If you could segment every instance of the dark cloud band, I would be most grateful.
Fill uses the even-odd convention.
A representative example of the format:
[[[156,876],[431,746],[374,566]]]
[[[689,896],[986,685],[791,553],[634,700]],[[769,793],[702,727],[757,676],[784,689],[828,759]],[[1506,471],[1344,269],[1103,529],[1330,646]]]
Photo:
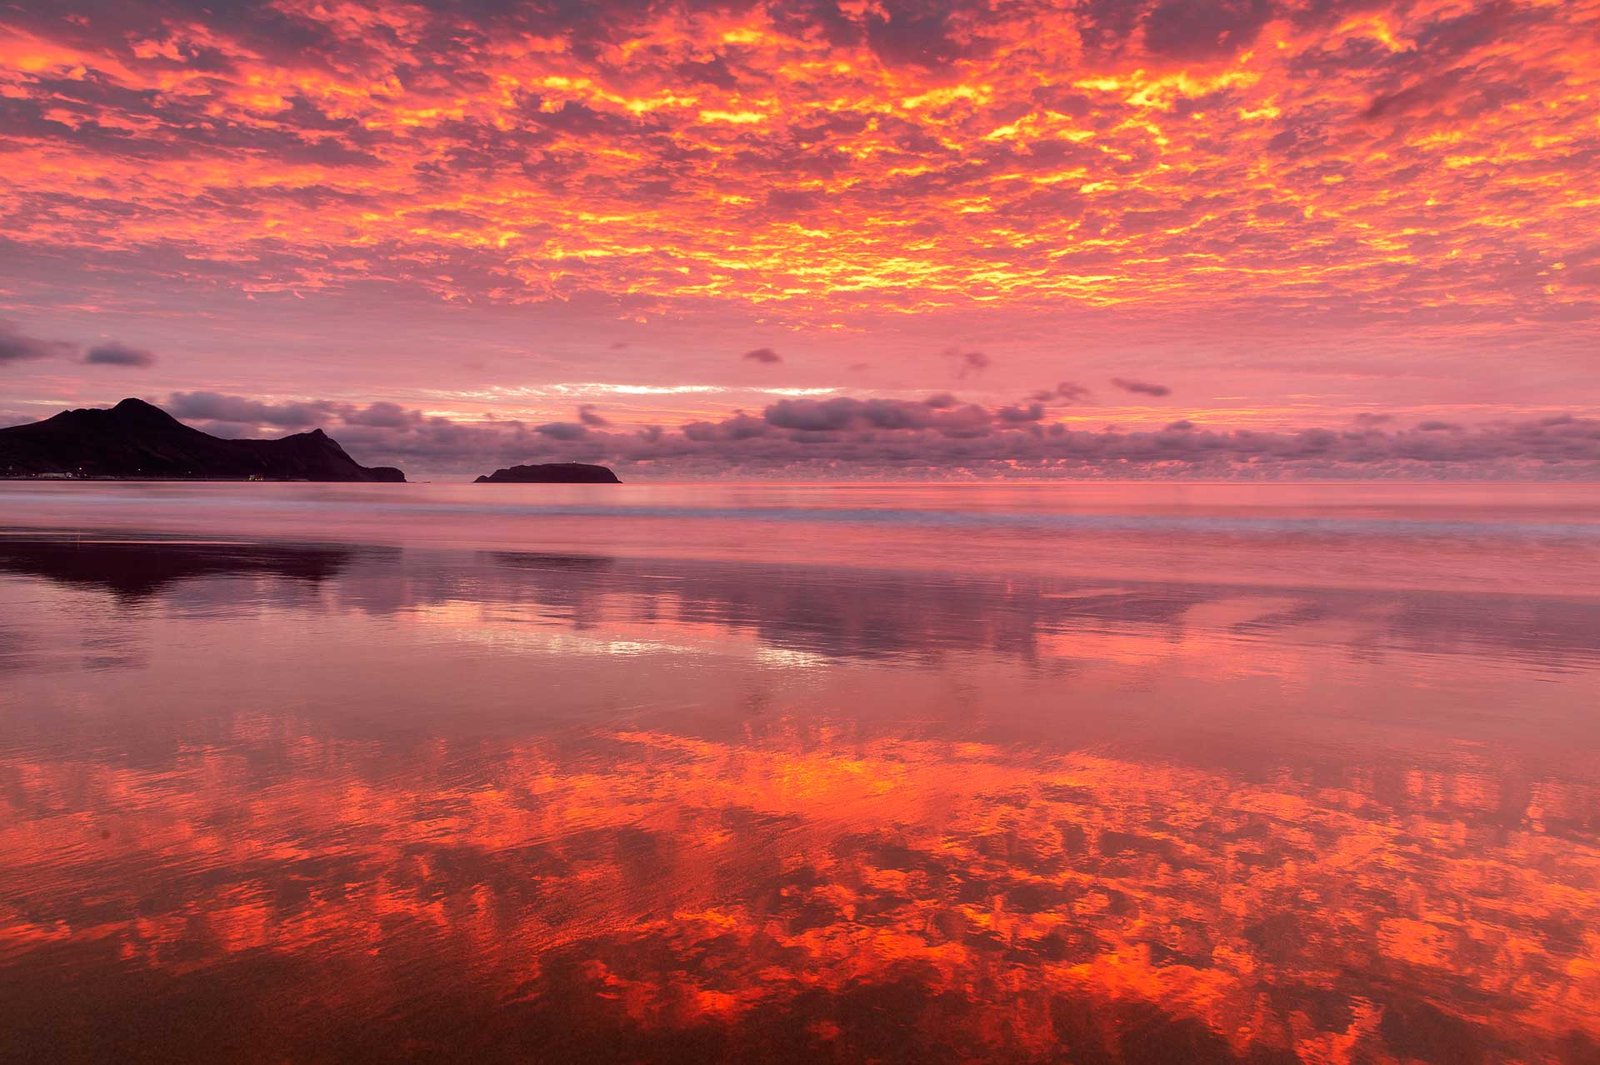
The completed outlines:
[[[320,423],[362,458],[430,472],[474,472],[531,461],[598,461],[665,476],[737,473],[799,477],[824,471],[834,476],[933,478],[1006,475],[1083,477],[1148,476],[1286,477],[1299,476],[1522,476],[1564,478],[1600,476],[1600,420],[1565,416],[1467,426],[1431,422],[1395,429],[1364,424],[1344,429],[1312,428],[1272,431],[1211,429],[1185,418],[1158,429],[1082,429],[1051,421],[1042,403],[988,407],[941,394],[918,400],[846,397],[780,400],[756,414],[737,413],[721,420],[692,422],[677,429],[622,430],[584,422],[457,421],[383,403],[360,405],[323,401],[272,404],[211,393],[183,393],[172,397],[172,411],[210,428],[301,428]]]

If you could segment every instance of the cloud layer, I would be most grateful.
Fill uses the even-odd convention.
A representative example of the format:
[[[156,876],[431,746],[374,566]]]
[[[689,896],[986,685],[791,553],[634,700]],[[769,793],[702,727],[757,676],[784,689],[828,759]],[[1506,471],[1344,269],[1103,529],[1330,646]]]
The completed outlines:
[[[362,405],[325,401],[273,404],[212,393],[173,395],[167,409],[223,436],[325,427],[364,462],[399,465],[422,475],[480,473],[505,465],[544,461],[599,461],[639,475],[664,478],[734,475],[775,477],[918,478],[1013,476],[1104,478],[1166,476],[1246,478],[1329,477],[1523,477],[1572,478],[1600,476],[1600,419],[1559,416],[1464,427],[1430,420],[1407,428],[1372,425],[1269,432],[1213,429],[1182,419],[1159,429],[1082,428],[1056,421],[1042,401],[995,406],[966,402],[945,392],[916,400],[848,397],[782,399],[758,412],[689,423],[676,429],[615,430],[590,404],[580,408],[574,420],[532,424],[516,421],[459,421],[383,403]]]
[[[521,421],[535,444],[588,449],[657,421],[656,449],[734,437],[749,461],[779,433],[801,433],[797,464],[849,466],[852,445],[815,435],[881,433],[890,467],[914,467],[918,432],[929,438],[924,467],[1077,461],[1053,434],[1085,433],[1097,402],[1118,422],[1195,423],[1190,448],[1230,429],[1346,425],[1356,410],[1397,419],[1357,428],[1410,433],[1422,419],[1467,425],[1600,413],[1591,353],[1600,337],[1600,204],[1586,179],[1599,163],[1600,0],[878,0],[533,0],[515,5],[468,0],[66,0],[0,10],[0,316],[7,417],[106,401],[101,382],[138,374],[151,394],[380,397],[398,406],[370,411],[360,431],[417,434],[438,409],[459,429]],[[891,407],[936,388],[962,388],[981,410]],[[612,394],[554,395],[554,382],[621,382]],[[1055,444],[981,448],[1009,433],[1037,435]],[[235,410],[217,424],[274,426]],[[762,409],[777,398],[814,399],[818,405]]]
[[[904,313],[951,305],[1134,307],[1180,319],[1245,306],[1282,315],[1448,322],[1480,329],[1594,317],[1600,304],[1600,203],[1574,180],[1600,158],[1592,105],[1600,85],[1597,0],[1127,0],[959,0],[953,3],[770,0],[488,4],[467,0],[199,4],[196,0],[69,0],[0,12],[1,237],[11,248],[110,277],[216,284],[258,292],[400,286],[451,299],[520,303],[596,293],[627,301],[754,304],[777,316],[860,306]]]

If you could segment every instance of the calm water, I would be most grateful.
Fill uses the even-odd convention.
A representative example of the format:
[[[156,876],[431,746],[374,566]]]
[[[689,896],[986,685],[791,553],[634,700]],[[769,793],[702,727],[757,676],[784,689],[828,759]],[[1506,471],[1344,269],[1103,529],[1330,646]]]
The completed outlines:
[[[10,1060],[705,1062],[1592,1062],[1600,1060],[1600,490],[1592,486],[514,486],[64,485],[0,483],[0,1057]]]

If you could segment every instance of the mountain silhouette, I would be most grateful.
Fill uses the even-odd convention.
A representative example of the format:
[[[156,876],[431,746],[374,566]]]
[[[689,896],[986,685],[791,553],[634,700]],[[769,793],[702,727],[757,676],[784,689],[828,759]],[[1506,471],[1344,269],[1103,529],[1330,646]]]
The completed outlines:
[[[89,408],[65,411],[44,421],[0,430],[0,477],[54,477],[135,479],[286,480],[330,482],[404,482],[403,472],[391,467],[364,467],[355,462],[337,442],[318,429],[273,440],[226,440],[183,424],[159,408],[129,397],[110,409]]]
[[[477,477],[474,483],[555,483],[564,484],[621,483],[613,471],[604,466],[584,463],[569,462],[511,466],[496,470],[493,474]]]

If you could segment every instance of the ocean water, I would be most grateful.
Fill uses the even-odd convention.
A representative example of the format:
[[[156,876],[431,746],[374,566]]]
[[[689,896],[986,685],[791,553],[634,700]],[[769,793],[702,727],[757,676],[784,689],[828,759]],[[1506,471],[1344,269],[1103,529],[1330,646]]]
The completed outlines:
[[[1121,485],[343,486],[0,483],[0,1057],[7,1061],[1052,1062],[1593,1062],[1600,1059],[1600,487],[1579,485]]]

